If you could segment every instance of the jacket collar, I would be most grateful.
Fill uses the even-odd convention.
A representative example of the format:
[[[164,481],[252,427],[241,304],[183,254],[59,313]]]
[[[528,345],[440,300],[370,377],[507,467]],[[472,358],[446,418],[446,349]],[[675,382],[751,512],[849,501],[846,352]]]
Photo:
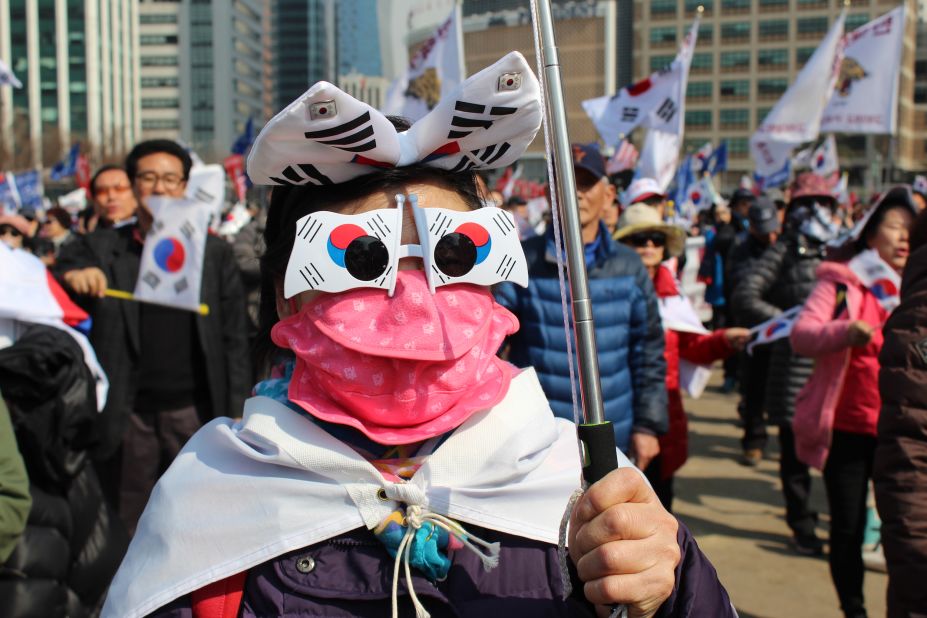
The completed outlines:
[[[617,243],[611,237],[605,224],[600,220],[598,225],[599,229],[597,237],[593,242],[584,245],[584,254],[587,270],[599,266],[617,252]],[[556,247],[552,224],[548,229],[545,236],[546,241],[545,260],[550,263],[557,264]],[[565,251],[562,261],[566,261]]]

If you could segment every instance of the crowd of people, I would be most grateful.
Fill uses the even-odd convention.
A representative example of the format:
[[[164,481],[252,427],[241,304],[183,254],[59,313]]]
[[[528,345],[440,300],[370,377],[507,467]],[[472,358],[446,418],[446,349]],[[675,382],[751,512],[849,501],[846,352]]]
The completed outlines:
[[[0,616],[81,616],[99,613],[115,575],[105,615],[196,616],[208,604],[232,600],[244,615],[386,615],[389,602],[420,615],[594,615],[593,605],[629,604],[638,616],[734,616],[728,594],[681,521],[672,516],[674,477],[689,455],[683,391],[698,397],[714,362],[723,361],[723,391],[739,393],[743,465],[756,466],[766,455],[769,427],[776,427],[784,511],[795,552],[823,555],[817,515],[809,504],[813,468],[822,470],[830,519],[827,555],[840,608],[847,618],[866,617],[863,590],[867,497],[873,482],[889,579],[889,616],[919,616],[927,607],[927,401],[922,387],[927,379],[927,222],[922,197],[906,185],[894,186],[858,209],[838,202],[830,182],[810,172],[798,174],[780,200],[740,188],[683,227],[662,189],[651,178],[616,187],[597,145],[573,145],[574,171],[605,410],[622,457],[620,469],[592,486],[573,508],[567,555],[558,558],[558,525],[579,476],[580,463],[561,420],[574,418],[574,390],[553,222],[528,221],[525,201],[491,192],[473,170],[405,163],[376,170],[272,149],[284,131],[335,135],[286,110],[266,127],[252,149],[252,179],[261,185],[262,165],[338,166],[340,183],[276,185],[267,205],[248,205],[248,223],[228,239],[207,235],[200,295],[209,315],[108,296],[107,289],[133,290],[151,221],[150,197],[183,198],[193,162],[184,147],[162,139],[137,144],[122,165],[103,165],[89,183],[92,206],[78,217],[56,207],[39,216],[0,215],[0,240],[12,249],[33,252],[91,320],[88,336],[110,386],[100,413],[82,350],[66,333],[45,324],[24,324],[0,354]],[[471,233],[480,209],[505,207],[521,241],[526,279],[465,279],[487,242],[468,237],[442,249],[444,261],[471,263],[433,279],[442,265],[426,251],[426,212],[436,207]],[[328,289],[324,278],[293,294],[283,288],[306,226],[367,225],[365,217],[399,207],[400,245],[421,247],[398,255],[374,234],[338,255],[335,232],[319,255],[337,257],[354,284]],[[679,283],[689,238],[707,240],[698,270],[713,317],[704,323]],[[756,329],[801,306],[788,335],[762,345]],[[526,104],[504,121],[528,144],[541,121]],[[900,293],[863,272],[873,262],[903,278]],[[377,131],[414,132],[416,127],[376,115]],[[342,110],[367,107],[340,92]],[[330,95],[309,90],[306,108]],[[481,573],[495,567],[511,575],[496,579]]]

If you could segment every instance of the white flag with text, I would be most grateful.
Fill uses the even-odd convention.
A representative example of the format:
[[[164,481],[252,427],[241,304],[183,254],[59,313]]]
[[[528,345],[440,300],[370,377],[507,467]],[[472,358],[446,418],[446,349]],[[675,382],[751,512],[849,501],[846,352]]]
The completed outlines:
[[[200,312],[200,293],[205,249],[210,211],[201,201],[189,198],[173,199],[162,197],[149,197],[148,205],[154,216],[154,222],[145,240],[138,277],[134,293],[136,300],[154,303],[192,311]]]
[[[845,47],[836,86],[822,117],[821,131],[860,134],[892,134],[896,131],[900,71],[905,23],[905,7],[902,5],[845,35]]]
[[[817,139],[824,109],[833,92],[842,58],[842,37],[846,11],[844,10],[836,19],[825,37],[789,87],[763,121],[750,140],[751,151],[757,173],[762,176],[768,176],[783,168],[791,155],[792,150],[799,144]]]

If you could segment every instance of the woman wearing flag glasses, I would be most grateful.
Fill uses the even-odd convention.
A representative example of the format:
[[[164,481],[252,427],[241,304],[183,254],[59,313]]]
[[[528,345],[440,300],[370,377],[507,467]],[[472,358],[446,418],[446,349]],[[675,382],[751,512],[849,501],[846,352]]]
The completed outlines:
[[[685,232],[679,227],[663,223],[658,211],[645,204],[634,204],[622,213],[615,238],[635,249],[649,273],[659,300],[660,313],[665,331],[666,384],[669,406],[669,431],[660,437],[660,455],[646,468],[645,472],[665,508],[672,510],[674,473],[685,463],[688,453],[687,418],[683,406],[681,386],[694,396],[700,395],[711,372],[706,366],[725,358],[744,348],[750,332],[743,328],[731,328],[710,332],[705,329],[687,298],[681,294],[674,273],[663,264],[667,259],[681,255],[685,246]]]
[[[818,281],[797,319],[790,336],[794,352],[816,359],[814,372],[798,396],[793,424],[797,456],[804,462],[823,471],[831,518],[829,558],[831,573],[846,618],[866,616],[862,587],[864,570],[861,547],[866,523],[866,498],[872,471],[880,406],[878,357],[883,343],[882,326],[898,302],[901,272],[907,262],[909,230],[917,211],[907,186],[890,189],[866,214],[853,231],[852,237],[838,254],[844,261],[828,260],[817,269]]]
[[[515,317],[495,303],[488,286],[500,281],[527,282],[527,268],[510,214],[482,205],[473,171],[511,164],[533,138],[540,124],[539,86],[521,55],[514,53],[472,77],[413,126],[389,118],[322,81],[275,117],[259,135],[249,159],[249,176],[258,183],[275,185],[266,230],[267,251],[262,260],[262,326],[274,364],[273,377],[257,385],[240,422],[219,418],[196,434],[158,485],[107,600],[105,616],[197,616],[217,607],[239,608],[236,615],[396,616],[414,609],[415,616],[594,615],[593,604],[627,603],[633,616],[675,615],[734,615],[715,573],[683,527],[667,514],[635,469],[618,470],[590,488],[573,510],[568,555],[558,560],[558,535],[564,508],[579,483],[580,465],[572,425],[553,417],[532,369],[520,372],[494,355],[504,338],[518,328]]]

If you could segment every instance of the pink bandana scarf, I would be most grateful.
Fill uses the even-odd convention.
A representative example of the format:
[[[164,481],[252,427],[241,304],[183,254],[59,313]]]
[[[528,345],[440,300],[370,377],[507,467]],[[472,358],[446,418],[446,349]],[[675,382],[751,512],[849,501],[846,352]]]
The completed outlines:
[[[274,326],[271,337],[278,346],[292,350],[297,358],[288,394],[290,400],[321,420],[354,427],[381,444],[406,444],[431,438],[456,428],[474,413],[494,406],[505,396],[515,368],[495,356],[505,337],[517,331],[518,322],[514,315],[496,303],[487,288],[464,284],[442,287],[432,294],[422,271],[402,270],[398,275],[395,295],[389,298],[383,290],[364,288],[333,295],[324,294]]]

